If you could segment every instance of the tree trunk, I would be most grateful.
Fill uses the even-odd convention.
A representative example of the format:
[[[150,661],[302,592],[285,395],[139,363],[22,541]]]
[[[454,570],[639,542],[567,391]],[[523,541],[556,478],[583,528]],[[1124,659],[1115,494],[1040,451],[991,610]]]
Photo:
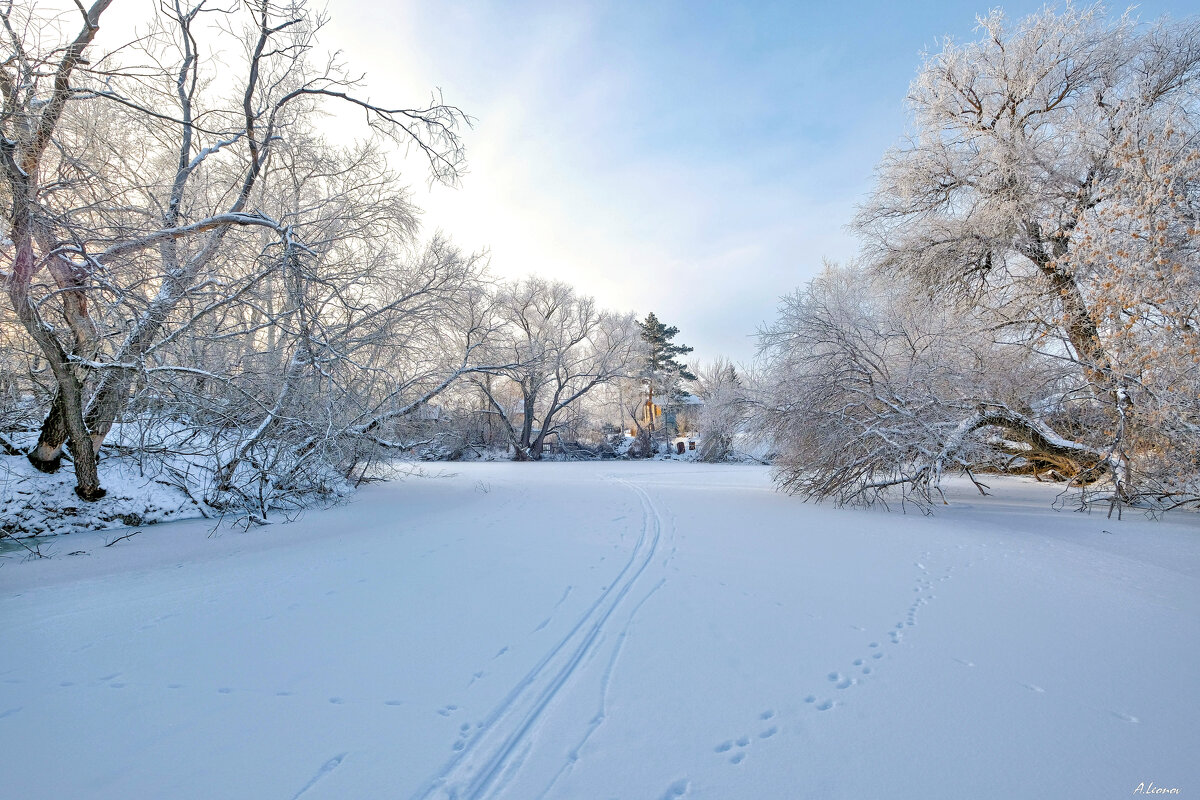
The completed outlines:
[[[537,460],[541,453],[535,455],[531,449],[532,430],[536,395],[536,389],[532,390],[523,387],[523,411],[524,415],[519,436],[514,443],[514,460],[519,461]]]
[[[1039,265],[1049,279],[1061,305],[1064,315],[1064,326],[1068,339],[1089,379],[1100,386],[1109,387],[1113,381],[1111,361],[1103,345],[1098,329],[1080,289],[1072,276],[1066,275],[1049,265]]]
[[[73,354],[86,359],[94,357],[98,344],[96,327],[89,315],[84,277],[74,265],[61,258],[54,258],[49,261],[49,269],[59,288],[63,307],[63,315],[74,337]],[[40,433],[38,443],[28,456],[31,463],[42,472],[54,472],[60,467],[63,448],[69,434],[65,418],[63,394],[60,387],[55,394]],[[54,244],[48,233],[38,237],[43,251],[53,250]],[[81,388],[86,385],[86,374],[81,366],[74,369]],[[93,448],[98,451],[103,435],[93,439]]]
[[[543,426],[530,445],[529,454],[531,460],[541,460],[544,450],[544,444],[548,421],[543,421]]]
[[[54,406],[60,410],[54,417],[52,432],[56,435],[65,432],[71,451],[76,473],[76,492],[83,500],[96,500],[106,495],[99,482],[96,451],[83,419],[83,387],[58,339],[39,317],[28,293],[35,263],[32,243],[28,237],[18,243],[8,288],[13,309],[48,361],[58,386]],[[46,454],[39,446],[30,455],[30,461],[37,467]],[[52,462],[59,456],[52,456],[48,461]]]
[[[98,475],[98,448],[94,445],[93,440],[83,421],[82,387],[68,369],[69,378],[65,382],[60,378],[60,392],[64,399],[63,403],[68,432],[68,446],[71,452],[76,474],[76,494],[84,500],[93,501],[105,496],[106,492],[100,485]]]
[[[37,444],[26,456],[31,464],[40,471],[47,473],[53,473],[60,469],[64,445],[69,435],[65,417],[64,403],[62,391],[59,387],[55,392],[49,411],[43,423]]]

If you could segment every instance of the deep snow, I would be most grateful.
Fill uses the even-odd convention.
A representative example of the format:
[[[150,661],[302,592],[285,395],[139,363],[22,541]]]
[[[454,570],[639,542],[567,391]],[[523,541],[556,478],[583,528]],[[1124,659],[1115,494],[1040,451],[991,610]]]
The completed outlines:
[[[1199,793],[1200,523],[1190,514],[1159,521],[1051,511],[1054,487],[1001,479],[988,499],[961,485],[935,517],[820,507],[774,493],[765,467],[612,462],[565,464],[480,463],[434,466],[421,477],[367,487],[350,505],[308,514],[296,523],[235,532],[202,520],[158,525],[106,549],[114,531],[78,533],[47,544],[55,559],[0,561],[0,735],[5,755],[0,794],[4,798],[576,798],[913,798],[1125,797],[1141,784]]]

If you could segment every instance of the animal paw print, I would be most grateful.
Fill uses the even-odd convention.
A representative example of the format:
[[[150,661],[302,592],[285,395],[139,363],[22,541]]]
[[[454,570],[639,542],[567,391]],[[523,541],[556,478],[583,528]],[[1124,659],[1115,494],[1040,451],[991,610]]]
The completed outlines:
[[[453,746],[453,751],[460,751],[464,749],[466,745],[471,726],[469,723],[462,723],[459,727],[459,737]]]
[[[854,685],[857,681],[853,678],[844,675],[838,672],[832,672],[827,676],[829,681],[834,683],[836,688],[840,690],[844,690]]]
[[[740,764],[745,760],[746,756],[745,748],[749,746],[751,741],[748,736],[743,736],[733,740],[727,740],[720,743],[714,748],[714,752],[720,755],[724,755],[728,754],[728,762],[734,765]]]

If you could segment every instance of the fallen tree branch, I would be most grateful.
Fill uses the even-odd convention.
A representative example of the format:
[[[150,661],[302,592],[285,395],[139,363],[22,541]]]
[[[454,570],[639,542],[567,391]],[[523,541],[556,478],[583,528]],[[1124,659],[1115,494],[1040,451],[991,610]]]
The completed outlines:
[[[135,530],[107,542],[103,547],[110,547],[121,541],[126,540],[141,532],[140,530]]]

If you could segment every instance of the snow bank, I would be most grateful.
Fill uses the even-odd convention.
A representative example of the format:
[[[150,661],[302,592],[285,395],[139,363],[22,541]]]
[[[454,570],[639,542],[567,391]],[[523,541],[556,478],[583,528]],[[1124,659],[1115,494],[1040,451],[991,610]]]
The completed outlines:
[[[100,462],[100,479],[107,492],[106,497],[94,502],[83,501],[74,493],[75,475],[69,464],[54,474],[44,474],[34,469],[25,457],[2,455],[0,459],[0,523],[6,535],[17,537],[64,534],[87,530],[100,530],[200,517],[200,509],[185,491],[164,481],[160,472],[147,473],[136,464],[118,459],[106,459]]]

